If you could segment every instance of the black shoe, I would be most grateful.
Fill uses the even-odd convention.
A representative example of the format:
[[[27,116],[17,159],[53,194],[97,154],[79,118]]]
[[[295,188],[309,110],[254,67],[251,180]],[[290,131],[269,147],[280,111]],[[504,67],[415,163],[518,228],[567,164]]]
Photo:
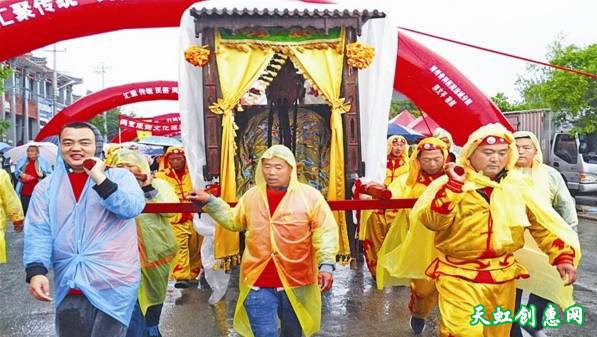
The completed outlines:
[[[176,288],[181,289],[185,289],[190,287],[190,283],[187,281],[185,280],[181,280],[183,281],[177,281],[174,286]]]
[[[410,322],[410,326],[415,335],[418,335],[422,333],[425,327],[425,320],[423,319],[417,318],[413,316],[411,316]]]

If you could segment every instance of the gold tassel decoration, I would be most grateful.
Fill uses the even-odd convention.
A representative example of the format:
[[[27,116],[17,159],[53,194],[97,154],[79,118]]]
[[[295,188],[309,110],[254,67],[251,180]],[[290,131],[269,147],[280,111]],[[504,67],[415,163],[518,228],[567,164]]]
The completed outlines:
[[[276,69],[279,71],[282,67],[282,65],[278,64],[271,64],[268,66]]]
[[[185,50],[184,55],[186,61],[196,67],[202,67],[208,64],[210,53],[209,46],[205,45],[203,46],[199,46],[195,45],[190,47]]]
[[[346,50],[347,62],[349,66],[358,69],[363,69],[369,66],[374,58],[375,52],[374,48],[369,46],[364,45],[359,42],[354,42],[356,43],[346,44]]]

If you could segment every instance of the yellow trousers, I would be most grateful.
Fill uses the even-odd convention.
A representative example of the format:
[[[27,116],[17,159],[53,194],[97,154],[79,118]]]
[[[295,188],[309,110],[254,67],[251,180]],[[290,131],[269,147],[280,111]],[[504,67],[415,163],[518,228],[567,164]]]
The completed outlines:
[[[201,259],[200,252],[202,237],[194,229],[191,221],[172,225],[178,246],[178,250],[174,260],[171,274],[171,278],[178,281],[191,280],[197,278],[201,270]]]
[[[413,317],[423,319],[427,319],[429,315],[438,301],[438,294],[434,280],[426,279],[414,279],[410,281],[411,292],[411,296],[409,304],[409,309]]]
[[[373,211],[362,211],[365,212],[371,212],[371,215],[367,214],[365,226],[364,237],[361,237],[366,263],[373,277],[375,278],[378,255],[378,253],[382,245],[389,228],[389,222],[387,221],[383,211],[371,210]],[[365,218],[363,215],[361,219]]]
[[[504,310],[510,310],[512,320],[515,314],[515,281],[511,281],[501,284],[494,284],[476,283],[455,277],[440,275],[436,281],[436,285],[439,296],[440,324],[440,337],[510,337],[511,324],[505,324],[486,326],[481,324],[471,325],[472,316],[475,312],[475,307],[480,305],[484,306],[484,318],[489,321],[493,321],[492,313],[498,305]]]

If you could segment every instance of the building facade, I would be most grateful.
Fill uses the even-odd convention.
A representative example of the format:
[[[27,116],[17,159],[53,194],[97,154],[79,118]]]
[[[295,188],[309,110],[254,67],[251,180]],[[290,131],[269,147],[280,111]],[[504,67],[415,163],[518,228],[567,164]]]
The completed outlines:
[[[40,129],[57,113],[65,107],[73,103],[79,97],[73,96],[73,86],[82,83],[82,80],[60,72],[56,72],[56,93],[54,94],[53,78],[54,78],[53,70],[47,66],[46,58],[37,57],[30,54],[25,54],[9,61],[8,65],[13,69],[13,73],[4,83],[4,93],[0,99],[0,117],[10,123],[10,129],[1,136],[1,141],[12,145],[21,145],[35,138]]]

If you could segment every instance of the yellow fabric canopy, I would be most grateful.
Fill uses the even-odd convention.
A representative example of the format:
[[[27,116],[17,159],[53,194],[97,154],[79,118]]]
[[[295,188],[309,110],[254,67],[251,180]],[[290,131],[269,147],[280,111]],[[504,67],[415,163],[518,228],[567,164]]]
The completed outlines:
[[[270,49],[249,48],[245,51],[222,44],[220,33],[216,31],[215,42],[219,79],[222,96],[209,108],[211,112],[222,115],[222,136],[220,166],[221,197],[228,202],[237,202],[236,187],[235,157],[236,147],[235,139],[237,126],[234,121],[234,108],[240,108],[239,103],[242,96],[249,89],[251,85],[263,72],[275,53]],[[216,226],[215,239],[215,259],[234,260],[239,253],[239,240],[238,233],[227,231],[220,226]],[[225,261],[223,265],[230,265]]]

